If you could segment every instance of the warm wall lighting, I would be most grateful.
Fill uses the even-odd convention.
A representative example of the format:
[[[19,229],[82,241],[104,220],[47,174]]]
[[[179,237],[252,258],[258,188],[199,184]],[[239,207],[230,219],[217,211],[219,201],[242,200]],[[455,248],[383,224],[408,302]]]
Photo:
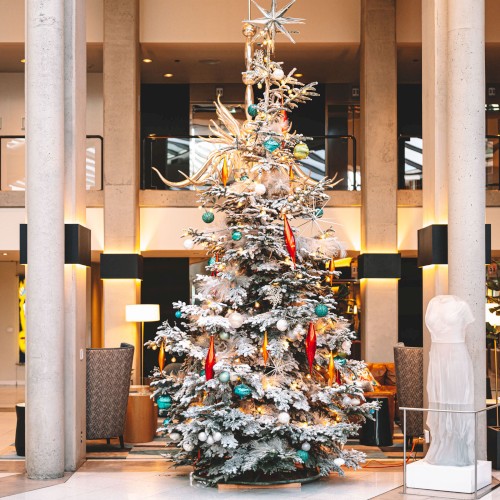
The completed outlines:
[[[24,64],[26,61],[26,59],[22,58],[24,59],[20,59],[20,62]]]
[[[65,264],[77,264],[88,267],[91,265],[91,230],[79,224],[64,224],[65,238]],[[27,224],[20,224],[20,264],[27,264],[28,230]]]
[[[448,225],[444,224],[433,224],[418,230],[418,258],[417,263],[418,267],[440,264],[448,264]],[[485,263],[488,264],[491,262],[491,224],[485,224]]]
[[[166,73],[162,76],[166,78],[170,78],[174,76],[172,73]]]
[[[100,259],[100,275],[101,279],[131,279],[142,280],[143,276],[143,257],[139,254],[101,254]]]
[[[401,255],[398,253],[367,253],[359,255],[358,259],[358,278],[361,279],[365,278],[376,279],[397,279],[401,278]]]
[[[145,58],[141,60],[145,63],[151,63],[153,62],[152,59],[148,58]]]

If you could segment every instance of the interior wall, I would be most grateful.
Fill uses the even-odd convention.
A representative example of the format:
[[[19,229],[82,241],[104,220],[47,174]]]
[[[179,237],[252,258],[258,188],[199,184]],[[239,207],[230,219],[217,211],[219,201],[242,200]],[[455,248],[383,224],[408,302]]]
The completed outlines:
[[[19,279],[17,273],[17,262],[0,262],[0,307],[0,385],[14,385],[18,379],[24,384],[24,369],[16,365],[19,359],[19,346],[18,342],[19,328],[19,316],[18,285]]]

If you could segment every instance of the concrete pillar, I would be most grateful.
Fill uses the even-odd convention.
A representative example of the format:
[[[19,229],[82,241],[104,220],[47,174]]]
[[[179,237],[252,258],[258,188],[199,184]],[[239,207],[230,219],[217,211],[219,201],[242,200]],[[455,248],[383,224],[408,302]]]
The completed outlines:
[[[474,367],[475,408],[482,408],[485,404],[485,387],[486,367],[485,344],[485,134],[485,89],[484,0],[449,0],[447,33],[448,57],[447,70],[448,74],[447,145],[449,201],[448,255],[449,271],[449,292],[462,298],[469,304],[476,321],[468,328],[467,343]],[[482,417],[479,446],[480,455],[483,459],[486,454],[485,418]]]
[[[422,3],[422,108],[423,130],[423,196],[423,227],[433,224],[448,224],[447,136],[447,0],[427,0]],[[424,317],[429,302],[434,296],[448,293],[448,265],[431,265],[423,267],[423,309]],[[430,344],[430,333],[423,322],[424,372],[424,388],[426,387]],[[424,389],[424,406],[427,406],[427,394]]]
[[[85,0],[65,0],[64,5],[65,24],[64,28],[65,124],[65,201],[65,223],[76,223],[85,226],[86,218],[86,76],[86,45]],[[75,471],[85,459],[86,447],[85,439],[86,417],[86,368],[85,355],[87,323],[87,268],[79,265],[65,265],[65,328],[64,373],[65,417],[64,421],[65,441],[65,471]]]
[[[27,189],[28,253],[27,286],[27,350],[26,467],[30,479],[46,479],[62,477],[64,473],[64,247],[64,21],[64,0],[45,2],[26,0],[26,61]]]
[[[361,97],[362,173],[361,248],[361,253],[397,253],[397,69],[395,15],[395,0],[361,0],[361,79],[360,83]],[[361,300],[362,356],[369,362],[391,361],[393,357],[393,345],[398,341],[398,283],[396,279],[370,280],[361,280]]]
[[[140,83],[139,58],[139,0],[104,0],[104,66],[103,70],[104,112],[104,248],[105,253],[139,253],[139,105]],[[140,302],[140,283],[133,280],[104,280],[103,287],[104,317],[104,347],[117,347],[122,341],[135,345],[134,368],[134,380],[139,381],[140,359],[140,325],[125,322],[125,305]]]

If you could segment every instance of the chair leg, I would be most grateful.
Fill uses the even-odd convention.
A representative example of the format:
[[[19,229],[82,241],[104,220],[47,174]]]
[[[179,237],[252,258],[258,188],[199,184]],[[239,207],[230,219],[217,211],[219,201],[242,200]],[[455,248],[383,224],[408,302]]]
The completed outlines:
[[[108,445],[112,444],[111,443],[111,438],[106,438],[107,444]]]
[[[122,434],[121,436],[119,436],[120,445],[121,449],[124,449],[125,448],[124,443],[124,438]]]

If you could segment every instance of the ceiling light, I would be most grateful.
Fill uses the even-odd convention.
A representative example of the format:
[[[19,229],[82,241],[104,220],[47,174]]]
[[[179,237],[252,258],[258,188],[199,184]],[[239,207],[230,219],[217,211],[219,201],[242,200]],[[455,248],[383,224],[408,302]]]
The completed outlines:
[[[170,78],[174,76],[172,73],[165,73],[163,76],[166,78]]]
[[[21,61],[20,62],[24,64],[26,61],[26,59],[24,58],[19,60]]]
[[[222,61],[218,59],[203,59],[198,61],[200,62],[198,63],[210,65],[215,65],[220,63]]]
[[[152,59],[148,58],[144,58],[142,61],[145,63],[151,63],[153,62]]]
[[[294,77],[298,78],[303,77],[303,74],[301,73],[296,73],[295,72]]]

